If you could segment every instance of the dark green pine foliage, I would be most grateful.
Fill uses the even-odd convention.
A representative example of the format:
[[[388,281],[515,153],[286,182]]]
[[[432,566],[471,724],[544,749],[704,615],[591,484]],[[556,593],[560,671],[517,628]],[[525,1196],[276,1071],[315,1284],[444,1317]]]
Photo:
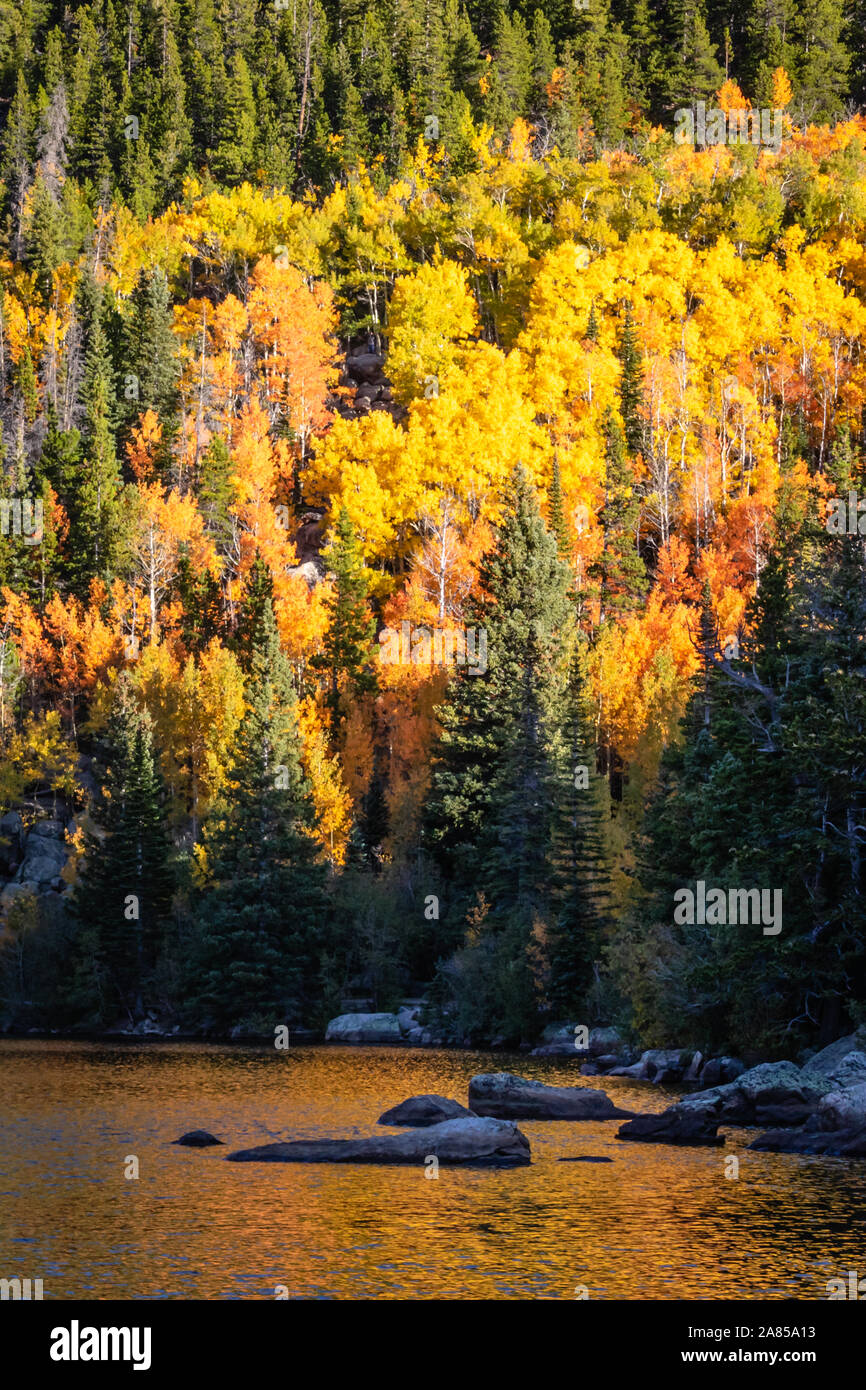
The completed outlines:
[[[372,652],[376,623],[369,613],[362,551],[346,509],[341,508],[325,555],[328,571],[333,577],[333,587],[325,603],[329,621],[322,652],[311,659],[311,667],[328,675],[327,699],[332,738],[337,738],[341,723],[353,698],[376,690],[377,684]]]
[[[155,974],[170,928],[174,875],[171,846],[164,809],[165,794],[154,748],[149,718],[137,709],[128,677],[119,677],[108,733],[110,760],[105,786],[104,836],[89,835],[81,875],[75,889],[74,913],[79,925],[79,979],[86,981],[100,1021],[111,1022],[119,1015],[140,1016],[144,1007],[157,1002],[154,991]]]
[[[586,340],[594,343],[598,341],[599,331],[598,319],[596,313],[595,302],[593,301],[590,306],[585,335]]]
[[[718,1050],[736,1043],[789,1057],[793,1045],[823,1045],[861,1018],[866,991],[863,897],[866,886],[860,843],[866,800],[866,673],[861,636],[866,618],[866,560],[861,536],[831,536],[806,516],[801,499],[784,483],[775,518],[776,542],[766,560],[735,658],[722,661],[707,601],[699,637],[702,659],[680,746],[665,754],[659,788],[647,816],[647,846],[640,875],[650,894],[639,910],[636,952],[625,934],[618,944],[621,961],[657,958],[654,974],[632,982],[645,1035]],[[781,931],[765,936],[762,922],[673,924],[674,893],[699,881],[724,890],[761,888],[782,895]]]
[[[665,61],[665,73],[663,89],[663,104],[668,113],[679,107],[693,104],[699,100],[711,100],[724,80],[724,69],[718,62],[716,45],[711,41],[706,20],[706,7],[702,0],[671,0],[662,10],[662,39]]]
[[[846,9],[841,0],[798,0],[792,19],[792,37],[797,54],[794,67],[795,91],[793,105],[794,113],[803,124],[833,121],[842,117],[845,105],[843,93],[848,89],[851,55],[845,43]]]
[[[425,840],[447,883],[449,899],[442,945],[458,945],[470,922],[466,945],[451,964],[458,1029],[517,1038],[530,1035],[540,1002],[544,930],[551,913],[551,845],[573,622],[569,600],[570,572],[558,557],[555,539],[545,529],[531,485],[520,469],[511,481],[505,501],[505,517],[479,575],[484,598],[474,605],[469,620],[487,638],[487,671],[473,675],[468,667],[459,668],[439,713],[442,731],[435,753],[425,821]]]
[[[265,608],[251,662],[247,710],[238,731],[233,760],[222,795],[205,828],[206,880],[196,903],[196,942],[188,990],[191,1010],[222,1030],[235,1027],[272,1033],[276,1024],[304,1022],[314,1001],[322,954],[328,949],[324,874],[311,833],[315,820],[309,788],[302,769],[296,711],[289,664],[281,650],[271,607]]]
[[[261,555],[257,554],[252,567],[242,606],[238,615],[234,639],[234,649],[243,670],[247,673],[252,671],[257,646],[263,626],[267,621],[267,615],[273,611],[273,584],[269,569]]]
[[[149,272],[142,271],[131,296],[131,311],[123,330],[121,347],[123,387],[119,394],[120,414],[127,435],[141,413],[149,409],[158,414],[163,430],[161,463],[165,466],[170,456],[170,446],[179,424],[179,365],[176,353],[176,339],[171,330],[172,319],[170,294],[165,273],[159,268]]]
[[[189,652],[200,654],[209,644],[213,638],[222,634],[224,619],[223,595],[220,580],[207,569],[202,572],[196,572],[185,546],[181,553],[174,585],[181,607],[181,629],[184,645]]]
[[[115,446],[115,377],[105,329],[102,293],[86,276],[80,299],[85,312],[86,349],[81,397],[84,415],[81,433],[81,461],[70,500],[70,554],[74,560],[76,588],[84,594],[93,576],[112,577],[120,546],[119,524],[120,471]]]
[[[550,493],[548,529],[556,541],[559,558],[568,564],[570,560],[570,546],[564,508],[560,468],[558,455],[554,453]]]
[[[617,354],[620,365],[620,378],[619,391],[621,412],[624,424],[626,446],[630,457],[634,458],[645,449],[646,424],[643,412],[644,406],[642,353],[630,306],[627,304],[623,324],[617,342]]]
[[[590,706],[586,691],[585,651],[579,643],[572,658],[566,695],[561,764],[553,832],[555,913],[548,935],[548,1000],[555,1017],[587,1017],[587,998],[591,990],[605,932],[609,874],[603,844],[604,782],[596,773]]]
[[[589,576],[598,586],[601,623],[615,615],[623,615],[633,612],[646,592],[648,582],[645,564],[638,551],[637,531],[642,505],[635,484],[634,473],[625,451],[623,433],[610,410],[605,418],[605,495],[599,518],[604,537],[603,547],[599,556],[589,568]]]
[[[17,75],[14,93],[0,143],[0,184],[3,188],[7,210],[8,239],[13,257],[20,261],[24,250],[24,224],[25,202],[31,178],[34,117],[25,74],[21,69]]]

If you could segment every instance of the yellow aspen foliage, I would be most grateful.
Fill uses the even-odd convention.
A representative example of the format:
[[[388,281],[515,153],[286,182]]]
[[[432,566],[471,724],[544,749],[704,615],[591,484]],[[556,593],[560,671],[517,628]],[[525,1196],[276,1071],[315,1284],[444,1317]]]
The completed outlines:
[[[328,736],[321,712],[313,699],[308,698],[298,703],[298,721],[302,744],[302,763],[310,783],[316,814],[315,837],[321,845],[327,860],[338,868],[344,864],[353,817],[352,798],[344,782],[339,755],[328,753]]]

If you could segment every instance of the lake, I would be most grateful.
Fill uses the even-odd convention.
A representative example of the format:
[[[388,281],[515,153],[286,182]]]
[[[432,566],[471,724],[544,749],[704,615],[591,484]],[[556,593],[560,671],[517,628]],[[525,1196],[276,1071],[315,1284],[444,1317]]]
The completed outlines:
[[[411,1095],[434,1091],[466,1102],[468,1080],[476,1072],[509,1070],[550,1083],[600,1085],[621,1106],[640,1111],[661,1110],[679,1094],[622,1078],[582,1079],[569,1059],[425,1049],[302,1047],[287,1050],[180,1043],[108,1044],[3,1039],[0,1049],[0,1277],[43,1278],[45,1299],[271,1299],[280,1285],[293,1297],[329,1299],[573,1299],[582,1285],[592,1299],[826,1299],[826,1280],[862,1266],[866,1250],[866,1162],[745,1152],[754,1131],[726,1129],[730,1142],[718,1149],[620,1143],[614,1138],[620,1122],[520,1122],[532,1146],[532,1166],[509,1170],[441,1169],[435,1180],[422,1168],[225,1163],[226,1152],[278,1139],[337,1137],[373,1132],[378,1114]],[[170,1141],[191,1128],[210,1128],[228,1147],[197,1150],[170,1146]],[[610,1157],[608,1164],[557,1163],[558,1157],[580,1154]],[[725,1178],[726,1155],[739,1157],[739,1178]]]

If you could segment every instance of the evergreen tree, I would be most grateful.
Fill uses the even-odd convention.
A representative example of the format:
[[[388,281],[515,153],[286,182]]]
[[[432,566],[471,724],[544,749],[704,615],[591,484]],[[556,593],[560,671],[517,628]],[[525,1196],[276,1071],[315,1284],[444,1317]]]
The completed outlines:
[[[615,614],[626,614],[633,611],[646,592],[647,584],[646,568],[638,550],[636,534],[642,505],[636,490],[633,470],[626,456],[622,431],[609,410],[605,419],[605,496],[599,519],[604,535],[603,549],[589,569],[589,575],[599,586],[600,624]]]
[[[116,563],[120,547],[119,520],[120,471],[115,449],[114,426],[115,395],[113,366],[103,325],[104,313],[101,292],[95,291],[90,308],[82,390],[84,413],[81,452],[81,465],[70,501],[70,550],[76,570],[76,583],[80,592],[86,592],[92,576],[111,577]],[[89,293],[86,284],[82,289],[83,303],[87,304]]]
[[[566,522],[565,518],[560,469],[558,455],[555,451],[554,455],[551,484],[549,508],[549,529],[556,541],[559,558],[568,563],[570,559],[570,547]]]
[[[94,982],[101,1022],[113,1021],[119,1011],[139,1017],[146,1003],[152,1001],[153,976],[163,949],[170,914],[174,880],[164,808],[165,797],[153,743],[149,719],[136,709],[129,680],[119,677],[109,728],[110,763],[105,789],[105,837],[89,836],[81,873],[75,892],[75,914],[80,927],[83,975]]]
[[[328,570],[333,577],[333,585],[325,603],[329,621],[322,652],[311,659],[311,667],[327,675],[328,686],[326,700],[330,715],[332,737],[336,739],[350,699],[376,690],[377,684],[372,656],[375,622],[369,611],[362,553],[347,511],[343,507],[338,515],[326,554]]]
[[[196,906],[197,933],[189,988],[192,1007],[221,1028],[235,1026],[272,1031],[277,1023],[306,1021],[314,1004],[320,957],[326,948],[324,878],[312,836],[313,812],[309,789],[301,765],[295,701],[288,662],[280,648],[271,606],[264,610],[252,658],[247,709],[237,734],[233,762],[221,797],[205,828],[206,880]]]
[[[596,775],[590,711],[586,690],[585,653],[578,644],[572,659],[566,696],[561,765],[559,769],[553,839],[555,914],[548,936],[549,981],[546,994],[556,1017],[588,1017],[587,1001],[601,953],[609,886],[602,836],[604,789],[602,780]]]
[[[617,342],[617,354],[620,365],[620,382],[619,386],[620,406],[625,432],[625,441],[630,458],[634,458],[645,449],[645,438],[646,424],[643,414],[643,372],[641,347],[632,316],[630,305],[626,305],[624,320]]]
[[[563,718],[573,623],[568,595],[570,575],[541,519],[533,490],[521,470],[510,484],[496,541],[481,568],[481,598],[470,613],[477,630],[486,633],[489,666],[482,675],[460,667],[439,713],[442,732],[435,752],[424,835],[448,885],[449,900],[447,941],[456,945],[469,919],[468,954],[463,953],[458,966],[468,983],[461,1008],[486,1035],[502,1031],[512,1038],[530,1034],[540,1000],[538,973],[541,923],[550,920],[551,837],[557,796],[557,759],[561,755]],[[467,1003],[485,973],[488,980],[472,1008]]]
[[[179,366],[176,354],[176,339],[171,329],[172,319],[170,296],[165,273],[159,268],[149,273],[142,271],[131,297],[131,311],[122,333],[122,355],[124,375],[135,383],[135,391],[127,401],[125,392],[121,395],[122,417],[128,431],[141,413],[149,409],[159,416],[163,429],[163,464],[167,463],[171,441],[178,427],[179,391]]]

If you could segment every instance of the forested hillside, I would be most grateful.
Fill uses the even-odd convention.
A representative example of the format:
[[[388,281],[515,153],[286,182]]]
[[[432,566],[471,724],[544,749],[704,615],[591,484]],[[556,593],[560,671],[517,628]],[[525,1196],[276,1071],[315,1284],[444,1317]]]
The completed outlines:
[[[866,1018],[863,891],[866,802],[866,557],[858,507],[866,443],[866,155],[864,7],[832,1],[528,6],[424,0],[319,5],[315,0],[127,0],[89,4],[0,3],[0,743],[0,1022],[10,1027],[99,1027],[153,1016],[188,1029],[317,1027],[353,998],[383,1009],[423,992],[431,1029],[449,1041],[531,1041],[552,1020],[618,1023],[645,1043],[786,1054]],[[674,893],[696,883],[783,893],[783,928],[674,919]],[[733,131],[746,113],[773,113],[781,138],[680,142],[677,113],[705,102]]]

